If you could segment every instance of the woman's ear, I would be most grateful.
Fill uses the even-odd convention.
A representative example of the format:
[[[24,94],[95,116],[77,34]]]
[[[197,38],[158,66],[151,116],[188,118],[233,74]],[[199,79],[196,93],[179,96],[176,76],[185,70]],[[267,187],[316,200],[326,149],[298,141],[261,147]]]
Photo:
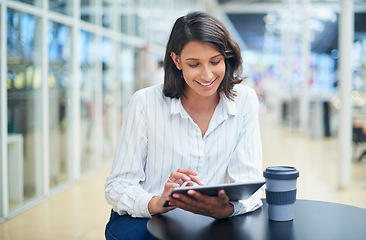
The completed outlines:
[[[172,51],[170,55],[178,70],[181,70],[181,65],[179,56]]]

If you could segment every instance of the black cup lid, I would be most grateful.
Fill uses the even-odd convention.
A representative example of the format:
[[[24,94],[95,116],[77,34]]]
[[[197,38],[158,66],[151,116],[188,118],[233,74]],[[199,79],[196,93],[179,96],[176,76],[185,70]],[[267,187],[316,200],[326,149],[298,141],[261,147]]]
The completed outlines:
[[[263,174],[264,177],[270,179],[274,179],[285,180],[296,179],[299,177],[299,173],[297,169],[295,167],[285,166],[273,166],[271,167],[267,167]]]

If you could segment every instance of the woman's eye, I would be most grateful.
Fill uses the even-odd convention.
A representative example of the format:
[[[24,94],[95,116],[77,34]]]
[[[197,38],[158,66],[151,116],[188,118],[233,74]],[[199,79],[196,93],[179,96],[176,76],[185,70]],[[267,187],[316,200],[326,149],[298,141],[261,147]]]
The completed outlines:
[[[199,65],[197,64],[189,64],[190,67],[197,67]]]
[[[221,60],[217,61],[211,63],[214,65],[218,65],[219,64]]]

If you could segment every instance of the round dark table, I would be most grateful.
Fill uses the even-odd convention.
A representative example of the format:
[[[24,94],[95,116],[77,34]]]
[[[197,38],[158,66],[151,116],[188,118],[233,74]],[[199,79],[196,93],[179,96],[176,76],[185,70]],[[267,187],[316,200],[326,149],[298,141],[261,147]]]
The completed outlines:
[[[295,204],[295,213],[294,220],[285,222],[268,221],[268,206],[264,198],[263,203],[263,207],[251,213],[220,220],[216,220],[210,217],[194,214],[180,209],[176,209],[167,213],[153,216],[147,223],[147,227],[150,233],[158,239],[175,240],[194,240],[237,239],[260,240],[273,239],[280,240],[294,239],[299,240],[359,240],[366,240],[366,209],[340,204],[327,202],[298,199]]]

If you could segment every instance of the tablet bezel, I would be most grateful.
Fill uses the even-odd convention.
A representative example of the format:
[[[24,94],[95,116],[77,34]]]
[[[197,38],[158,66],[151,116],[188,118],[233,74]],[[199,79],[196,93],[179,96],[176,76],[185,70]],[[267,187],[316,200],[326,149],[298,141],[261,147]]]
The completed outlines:
[[[257,182],[235,183],[219,184],[215,185],[201,186],[194,186],[182,187],[172,188],[168,196],[172,196],[173,193],[178,193],[187,195],[188,190],[194,190],[208,196],[218,196],[218,191],[223,189],[228,196],[230,201],[243,200],[247,199],[255,193],[259,189],[265,184],[265,181],[255,181]],[[170,207],[169,203],[165,199],[163,206],[166,207]]]

